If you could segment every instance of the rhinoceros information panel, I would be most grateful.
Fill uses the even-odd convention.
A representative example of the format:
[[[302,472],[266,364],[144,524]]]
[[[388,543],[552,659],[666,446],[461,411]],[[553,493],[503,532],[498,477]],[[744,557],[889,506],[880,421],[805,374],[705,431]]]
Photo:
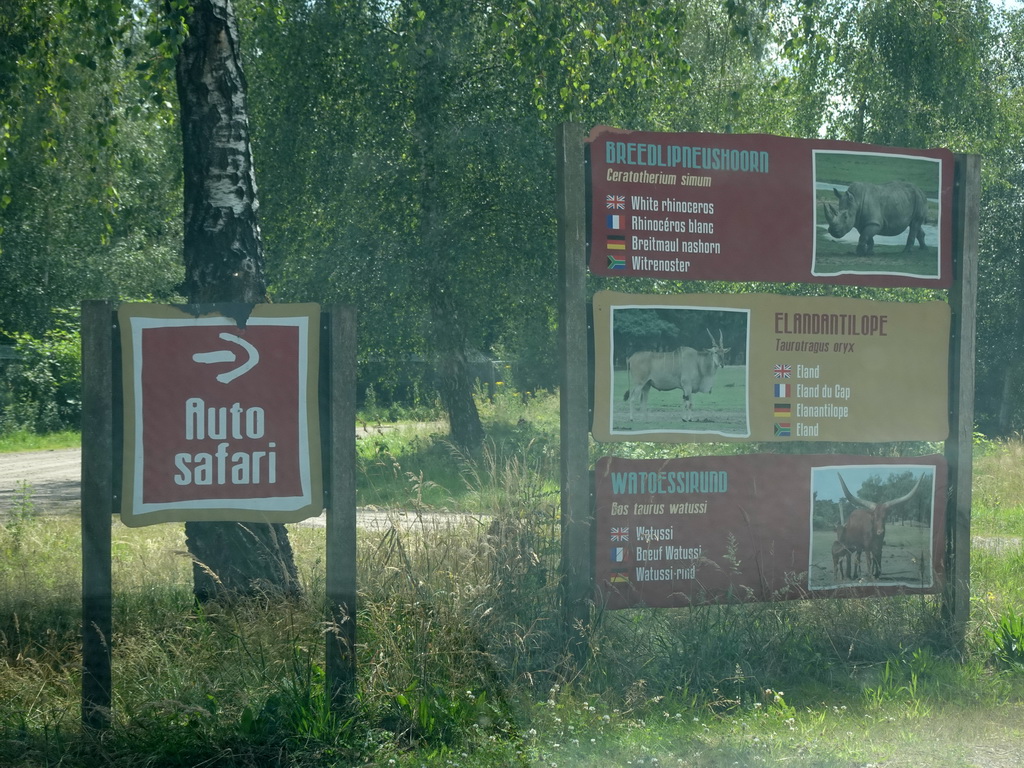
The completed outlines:
[[[948,434],[948,362],[951,313],[948,304],[937,301],[913,304],[830,297],[798,297],[758,294],[641,295],[599,291],[594,298],[595,365],[593,435],[599,441],[691,442],[698,441],[822,441],[881,442],[903,440],[945,440]]]
[[[227,520],[246,522],[294,522],[321,513],[324,504],[318,408],[320,307],[311,304],[236,306],[239,316],[226,316],[210,307],[126,304],[119,308],[123,365],[124,457],[121,509],[123,522],[132,527],[170,521]]]
[[[846,455],[753,455],[656,460],[601,458],[596,464],[596,586],[600,603],[613,610],[643,605],[666,607],[733,601],[767,601],[816,597],[856,597],[914,592],[935,593],[942,588],[947,470],[943,456],[888,459]]]
[[[835,283],[868,286],[910,286],[944,288],[951,286],[953,156],[947,149],[902,149],[834,141],[794,139],[764,135],[635,132],[600,126],[593,129],[588,139],[589,219],[589,268],[596,275],[650,277],[674,280],[708,280]]]

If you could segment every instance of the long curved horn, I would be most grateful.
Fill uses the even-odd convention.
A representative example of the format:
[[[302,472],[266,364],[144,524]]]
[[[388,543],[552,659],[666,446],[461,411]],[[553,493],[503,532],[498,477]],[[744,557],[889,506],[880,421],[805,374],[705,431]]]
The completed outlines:
[[[926,474],[922,473],[912,489],[905,495],[885,503],[890,507],[907,501],[915,494]]]
[[[715,340],[713,335],[709,329],[706,329],[707,332],[712,342],[712,346],[714,347],[718,346]]]
[[[838,478],[845,494],[847,498],[851,503],[868,509],[873,510],[877,507],[877,503],[858,498],[850,492],[841,475],[837,474]]]
[[[826,201],[823,205],[825,216],[828,223],[831,224],[835,218],[836,212],[833,205],[827,202]]]
[[[872,510],[876,509],[881,503],[871,502],[857,497],[850,492],[841,475],[837,474],[841,485],[847,498],[853,503]],[[890,501],[882,502],[887,508],[906,502],[915,494],[926,474],[922,473],[912,489],[906,494]]]
[[[721,329],[720,328],[719,337],[719,347],[723,349],[724,349],[724,344],[723,333]]]

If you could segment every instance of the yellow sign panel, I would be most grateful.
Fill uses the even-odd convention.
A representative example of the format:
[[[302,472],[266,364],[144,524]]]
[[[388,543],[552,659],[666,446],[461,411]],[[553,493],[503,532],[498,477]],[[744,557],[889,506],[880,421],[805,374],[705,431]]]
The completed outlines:
[[[908,304],[844,298],[765,295],[641,295],[601,292],[594,297],[595,359],[595,397],[593,435],[598,441],[817,441],[878,442],[912,440],[944,440],[948,434],[948,355],[951,309],[943,302]]]

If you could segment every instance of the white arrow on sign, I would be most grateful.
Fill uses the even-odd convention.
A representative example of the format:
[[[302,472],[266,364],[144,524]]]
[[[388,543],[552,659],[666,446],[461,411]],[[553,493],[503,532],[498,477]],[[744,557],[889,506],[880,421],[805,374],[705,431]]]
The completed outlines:
[[[228,383],[246,373],[258,364],[260,357],[257,349],[242,338],[230,333],[220,333],[219,337],[223,340],[237,344],[247,353],[248,359],[239,366],[231,370],[217,375],[216,380],[221,383]],[[217,350],[217,351],[194,353],[193,360],[198,363],[205,364],[227,363],[236,362],[236,354],[231,350]]]

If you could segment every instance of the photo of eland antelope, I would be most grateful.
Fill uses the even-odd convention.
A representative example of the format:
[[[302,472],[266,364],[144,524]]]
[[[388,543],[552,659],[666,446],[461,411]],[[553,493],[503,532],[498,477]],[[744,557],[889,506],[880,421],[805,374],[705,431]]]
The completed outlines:
[[[666,306],[614,307],[612,317],[612,430],[639,435],[655,432],[700,432],[741,436],[749,433],[747,386],[747,367],[749,312],[744,309]]]

